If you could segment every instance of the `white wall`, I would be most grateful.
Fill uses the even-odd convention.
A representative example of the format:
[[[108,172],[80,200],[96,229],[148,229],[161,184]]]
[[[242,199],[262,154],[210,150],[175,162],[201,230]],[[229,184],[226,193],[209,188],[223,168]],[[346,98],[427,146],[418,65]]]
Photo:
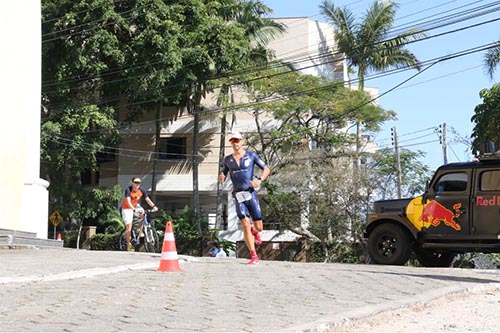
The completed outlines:
[[[338,56],[338,62],[334,62],[333,54],[335,54],[336,44],[335,44],[333,28],[331,25],[323,22],[312,20],[306,17],[295,17],[291,18],[274,18],[275,21],[286,25],[287,29],[284,34],[269,43],[269,48],[274,50],[276,58],[286,62],[292,62],[295,68],[300,70],[304,74],[326,77],[332,79],[343,80],[343,64],[342,57]]]
[[[40,0],[4,0],[0,13],[0,41],[2,48],[0,55],[0,80],[1,84],[0,95],[2,119],[0,123],[0,190],[2,194],[2,206],[4,213],[0,215],[0,228],[35,232],[38,238],[47,238],[48,210],[48,182],[39,179],[40,165],[40,120],[41,66],[41,13]]]

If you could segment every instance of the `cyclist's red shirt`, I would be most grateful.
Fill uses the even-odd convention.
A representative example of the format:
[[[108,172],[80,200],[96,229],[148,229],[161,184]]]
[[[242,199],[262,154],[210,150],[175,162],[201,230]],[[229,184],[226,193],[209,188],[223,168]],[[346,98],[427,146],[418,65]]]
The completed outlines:
[[[142,200],[140,199],[145,199],[149,196],[148,195],[142,188],[136,189],[138,190],[133,190],[132,187],[128,187],[125,191],[124,198],[122,202],[122,209],[130,209],[129,205],[127,203],[127,198],[130,197],[131,199],[132,206],[134,207]]]

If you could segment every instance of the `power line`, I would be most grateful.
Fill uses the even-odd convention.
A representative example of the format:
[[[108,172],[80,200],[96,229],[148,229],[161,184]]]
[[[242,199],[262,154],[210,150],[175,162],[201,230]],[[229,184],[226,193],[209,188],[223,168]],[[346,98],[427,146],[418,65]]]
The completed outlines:
[[[315,64],[296,69],[285,71],[278,73],[270,75],[266,75],[248,80],[244,81],[234,81],[228,85],[239,84],[244,84],[252,82],[258,80],[262,78],[269,78],[275,76],[287,74],[291,72],[297,72],[309,68],[315,67],[321,64],[333,63],[340,60],[326,61],[319,64]],[[425,37],[421,39],[408,42],[407,44],[413,43],[433,38],[441,37],[441,36],[476,27],[482,25],[492,23],[500,20],[500,18],[496,18],[491,20],[485,21],[475,24],[469,26],[463,27],[440,33],[436,35],[430,36]],[[111,99],[112,95],[106,100],[96,101],[94,102],[107,103],[114,102],[122,100],[127,96],[119,95]],[[124,106],[130,106],[139,105],[159,100],[160,99],[153,99],[155,100],[150,100],[128,104]],[[165,90],[176,86],[179,84],[175,84],[165,87],[159,87],[152,89],[152,91]],[[168,98],[166,99],[176,97],[172,95],[173,96],[162,96],[163,99]],[[52,106],[51,109],[53,110],[57,110],[56,106]],[[349,83],[355,82],[357,80],[349,80]],[[365,80],[371,80],[368,76]],[[214,87],[214,89],[220,88],[221,86],[217,87]]]
[[[407,82],[431,68],[433,66],[439,63],[486,50],[490,48],[495,47],[496,43],[489,43],[473,48],[461,51],[454,54],[443,56],[425,61],[423,64],[428,66],[426,68],[410,77],[378,96],[341,114],[338,118],[345,117],[364,106],[369,104],[383,96],[393,91]],[[208,114],[239,110],[247,108],[253,108],[273,102],[283,101],[291,97],[296,97],[315,92],[331,89],[337,86],[343,85],[343,82],[336,82],[319,88],[317,88],[304,90],[278,96],[262,101],[245,103],[232,106],[220,107],[214,108],[210,110],[206,110],[202,113],[206,115]],[[153,123],[157,120],[152,120],[138,123],[137,122],[134,126],[144,125],[149,123]],[[114,129],[131,127],[129,125],[116,126]],[[100,130],[85,132],[86,134],[100,132]],[[404,69],[397,69],[396,72],[404,71]],[[388,74],[387,73],[376,76],[381,77]],[[149,101],[149,102],[158,100],[157,99],[153,99]],[[77,134],[81,132],[76,132],[72,134]],[[164,121],[169,119],[160,119]]]
[[[435,134],[436,133],[431,133],[417,137],[404,140],[400,140],[399,142],[401,143],[402,142],[409,142],[417,140],[428,137]]]
[[[73,26],[68,27],[63,29],[49,32],[42,35],[42,43],[47,42],[58,39],[71,36],[77,34],[83,33],[88,31],[107,26],[118,22],[116,21],[109,22],[100,26],[95,26],[88,30],[73,32],[66,35],[59,36],[51,39],[43,39],[43,37],[50,35],[56,34],[61,32],[68,31],[91,25],[96,23],[110,19],[110,17],[103,17],[103,18]],[[148,7],[154,3],[151,3],[121,12],[117,12],[113,11],[113,13],[121,16],[125,14],[130,14],[136,11]],[[143,15],[137,15],[140,16],[147,14],[145,13],[141,14]]]
[[[434,130],[438,127],[436,126],[432,126],[434,127],[429,127],[419,130],[402,134],[399,134],[399,137],[407,136],[419,133],[425,132],[430,130]]]
[[[106,5],[109,5],[107,4],[106,3],[101,5],[92,7],[91,8],[75,12],[74,14],[78,15],[81,14],[85,13],[89,11],[103,7]],[[45,20],[42,19],[42,24],[46,24],[60,19],[65,18],[66,14],[65,15],[57,17],[51,19]],[[113,1],[113,5],[114,4],[121,2],[120,0],[115,0],[117,1]]]
[[[427,28],[426,31],[436,28],[436,27],[429,27],[431,28]],[[164,61],[162,60],[157,62],[156,61],[156,64],[161,63]],[[311,61],[313,60],[311,59],[305,58],[304,61],[310,60]],[[152,65],[151,63],[150,63],[149,63],[143,66]],[[183,65],[186,66],[190,66],[195,64],[189,64],[187,65]],[[278,61],[283,61],[286,59],[281,59]],[[442,27],[444,25],[440,25],[437,27]],[[221,76],[217,77],[212,79],[220,78]],[[229,73],[225,74],[228,75],[232,75]],[[284,43],[287,40],[283,40]],[[293,52],[295,51],[290,51],[290,53]],[[54,83],[57,84],[62,84],[60,83]],[[140,67],[144,67],[142,66],[137,66]],[[116,71],[112,72],[115,73],[116,73]],[[149,74],[145,74],[143,75],[147,75]],[[80,80],[75,80],[77,81],[81,80],[79,79]],[[465,18],[468,19],[470,18]],[[311,32],[314,33],[316,32]],[[224,76],[223,74],[222,77]],[[80,79],[83,80],[85,79]],[[384,42],[383,40],[382,42]],[[297,61],[299,61],[298,59]],[[124,68],[123,70],[125,70]],[[44,84],[43,86],[45,86]]]
[[[291,70],[289,70],[250,79],[243,81],[234,81],[228,85],[240,84],[238,85],[245,84],[265,78],[268,79],[272,77],[287,74],[293,72],[298,72],[307,68],[315,67],[317,65],[311,65],[300,68]],[[371,80],[375,78],[383,77],[389,73],[395,73],[399,71],[404,71],[412,68],[406,67],[389,70],[372,76],[366,76],[365,81]],[[139,105],[153,102],[157,101],[161,99],[176,97],[172,95],[173,96],[163,96],[160,98],[156,98],[138,102],[130,103],[121,106],[125,107],[128,106],[135,106]],[[96,101],[94,102],[104,103],[117,102],[122,100],[127,96],[123,95],[120,95],[113,98],[114,99],[109,98],[105,100]],[[478,47],[486,46],[482,51],[496,46],[497,44],[496,42],[494,43],[484,44]],[[165,90],[176,86],[175,83],[174,85],[160,88],[154,88],[153,91],[160,90]],[[422,65],[433,61],[440,58],[436,58],[422,62]],[[344,83],[350,82],[348,83],[351,84],[358,81],[357,79],[352,79]],[[433,37],[441,36],[444,34],[452,33],[450,32],[445,32]],[[56,106],[51,107],[51,111],[57,110]],[[329,61],[323,63],[330,63],[336,61]],[[212,88],[215,89],[219,88],[222,86],[214,87]],[[451,55],[450,57],[452,58],[455,56]],[[494,20],[500,20],[500,18]],[[471,52],[473,53],[477,51]]]
[[[431,143],[439,142],[439,139],[435,139],[437,140],[433,140],[422,142],[411,144],[400,146],[401,148],[405,148],[413,146],[426,144]]]
[[[142,101],[141,103],[143,103]]]
[[[405,31],[413,29],[426,30],[430,27],[433,29],[457,23],[466,20],[492,13],[498,10],[498,8],[490,8],[498,5],[500,1],[494,1],[496,2],[476,7],[453,14],[438,17],[434,19],[426,21],[422,23],[418,23],[418,22],[428,18],[434,17],[447,12],[451,12],[465,7],[472,4],[465,5],[443,12],[428,16],[402,25],[396,29],[390,32],[396,34],[400,31]],[[481,2],[484,0],[479,0],[471,4]],[[465,18],[460,18],[462,16]],[[451,19],[455,19],[454,21]]]

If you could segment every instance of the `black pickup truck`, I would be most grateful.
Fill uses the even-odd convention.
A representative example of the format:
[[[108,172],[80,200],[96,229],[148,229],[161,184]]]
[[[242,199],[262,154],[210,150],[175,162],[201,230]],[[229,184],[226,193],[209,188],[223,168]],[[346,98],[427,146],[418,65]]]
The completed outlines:
[[[425,267],[449,267],[457,253],[476,252],[492,253],[500,251],[500,154],[488,152],[472,162],[446,164],[437,169],[423,195],[413,198],[376,201],[372,212],[368,215],[364,235],[368,240],[368,253],[375,264],[404,265],[414,251],[418,261]]]

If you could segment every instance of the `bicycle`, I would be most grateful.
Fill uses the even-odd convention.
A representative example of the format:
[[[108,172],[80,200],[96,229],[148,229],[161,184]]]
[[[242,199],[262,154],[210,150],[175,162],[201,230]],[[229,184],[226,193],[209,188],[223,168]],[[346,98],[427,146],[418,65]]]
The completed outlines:
[[[153,210],[145,210],[142,219],[135,216],[132,223],[131,234],[131,243],[134,247],[137,252],[140,248],[141,242],[141,237],[143,240],[144,250],[147,252],[155,253],[160,251],[159,237],[157,232],[154,226],[154,220],[150,221],[147,217],[149,213],[153,212]],[[119,241],[120,250],[127,251],[128,245],[124,229],[120,236]],[[136,230],[138,225],[141,220],[143,221],[141,228],[138,230]]]

